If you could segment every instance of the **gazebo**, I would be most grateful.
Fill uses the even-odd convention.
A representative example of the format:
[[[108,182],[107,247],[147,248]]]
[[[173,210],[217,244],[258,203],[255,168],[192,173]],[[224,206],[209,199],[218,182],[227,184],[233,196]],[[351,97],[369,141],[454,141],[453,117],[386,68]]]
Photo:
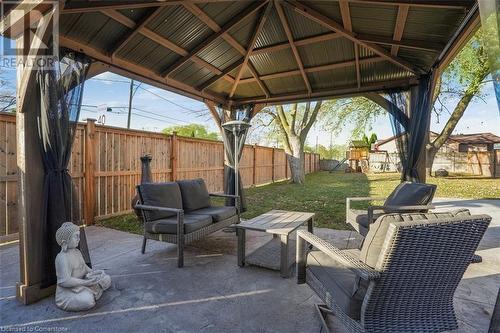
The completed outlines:
[[[1,34],[17,41],[18,79],[17,150],[20,175],[19,208],[21,259],[21,280],[17,287],[17,298],[26,305],[53,293],[54,287],[42,282],[43,260],[41,251],[50,229],[40,211],[44,211],[44,153],[37,122],[40,86],[30,61],[48,54],[46,46],[80,55],[74,62],[83,64],[72,87],[82,86],[86,79],[106,71],[122,75],[205,102],[218,125],[233,120],[250,120],[263,106],[294,101],[308,101],[338,97],[365,96],[382,106],[397,119],[408,135],[408,155],[407,178],[425,180],[425,139],[429,129],[432,95],[436,78],[480,25],[479,9],[475,0],[346,0],[324,1],[266,0],[251,1],[209,0],[115,1],[12,1],[4,5]],[[404,110],[388,96],[409,90],[412,96],[409,110]],[[225,137],[226,151],[234,155],[230,137]],[[64,173],[64,165],[53,171]]]

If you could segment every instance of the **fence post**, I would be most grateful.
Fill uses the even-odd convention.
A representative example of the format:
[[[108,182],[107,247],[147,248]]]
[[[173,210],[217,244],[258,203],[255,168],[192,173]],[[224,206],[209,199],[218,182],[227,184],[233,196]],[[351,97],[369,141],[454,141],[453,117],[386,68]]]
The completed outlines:
[[[258,145],[254,144],[253,149],[253,186],[257,185],[256,184],[256,154],[257,146]]]
[[[288,179],[288,160],[287,155],[285,150],[285,179]]]
[[[94,223],[95,213],[95,191],[94,187],[95,175],[95,123],[96,119],[87,119],[87,122],[85,126],[85,154],[84,158],[85,170],[85,200],[84,217],[86,225],[91,225]]]
[[[178,141],[177,132],[173,131],[171,138],[171,180],[176,182],[177,178],[178,158]]]
[[[275,182],[275,150],[276,149],[272,148],[272,182]]]

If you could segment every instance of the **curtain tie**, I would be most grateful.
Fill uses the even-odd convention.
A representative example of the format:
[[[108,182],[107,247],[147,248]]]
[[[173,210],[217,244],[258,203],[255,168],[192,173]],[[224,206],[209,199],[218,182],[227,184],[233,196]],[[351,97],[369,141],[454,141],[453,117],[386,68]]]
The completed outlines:
[[[69,169],[65,168],[55,168],[57,169],[52,169],[47,172],[50,173],[62,173],[66,172],[69,173]]]

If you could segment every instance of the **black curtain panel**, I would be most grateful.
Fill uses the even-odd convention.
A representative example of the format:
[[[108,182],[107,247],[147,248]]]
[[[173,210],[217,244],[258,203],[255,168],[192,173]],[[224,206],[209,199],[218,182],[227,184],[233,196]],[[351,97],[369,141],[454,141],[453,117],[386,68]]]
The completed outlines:
[[[406,90],[392,90],[388,92],[389,108],[389,116],[395,140],[400,162],[398,166],[398,170],[403,176],[403,169],[407,162],[408,138],[407,130],[408,124],[408,100],[409,92]]]
[[[425,154],[423,150],[427,142],[427,138],[430,121],[431,106],[431,91],[432,75],[425,75],[420,78],[418,85],[414,86],[409,90],[393,90],[388,92],[389,108],[392,108],[389,113],[394,136],[396,137],[396,143],[401,163],[401,181],[422,182],[421,176],[418,171],[419,166],[424,162]]]
[[[51,66],[37,69],[37,92],[38,96],[37,115],[39,141],[41,146],[43,165],[45,173],[44,186],[44,206],[43,217],[46,239],[43,270],[42,287],[46,287],[56,283],[54,260],[60,249],[55,239],[56,230],[60,227],[63,222],[70,221],[77,222],[79,214],[71,177],[68,168],[74,136],[80,111],[85,79],[90,65],[90,59],[82,54],[62,51],[59,59],[55,58]],[[88,251],[84,229],[81,229],[80,249],[86,262],[90,265],[90,257]]]
[[[423,180],[418,171],[419,167],[425,162],[425,148],[428,138],[428,134],[432,104],[432,74],[422,76],[419,80],[419,84],[411,88],[410,99],[410,106],[411,116],[408,131],[407,158],[407,162],[403,170],[403,180],[415,182],[420,182]]]
[[[242,156],[245,142],[247,136],[248,128],[247,128],[240,132],[238,145],[239,150],[235,152],[235,138],[232,132],[223,129],[222,134],[224,145],[226,160],[224,167],[224,193],[233,195],[235,192],[236,175],[235,170],[235,157],[240,161]],[[224,122],[235,120],[239,120],[247,122],[251,120],[254,108],[254,105],[247,105],[231,113],[231,119],[225,118],[222,114],[220,118]],[[245,212],[247,207],[246,204],[245,193],[241,177],[241,172],[238,172],[237,176],[239,181],[238,191],[240,196],[240,211]],[[234,199],[228,198],[226,200],[226,205],[234,205]]]

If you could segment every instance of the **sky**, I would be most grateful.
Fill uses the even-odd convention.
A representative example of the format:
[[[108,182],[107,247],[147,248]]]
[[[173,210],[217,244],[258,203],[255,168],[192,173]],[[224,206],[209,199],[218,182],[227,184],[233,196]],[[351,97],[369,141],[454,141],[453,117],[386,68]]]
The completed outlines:
[[[152,131],[160,131],[166,127],[194,123],[204,124],[212,131],[219,131],[211,118],[205,105],[201,102],[161,89],[135,81],[135,90],[131,120],[131,128]],[[86,81],[80,118],[81,122],[88,118],[98,118],[99,114],[98,109],[102,110],[104,106],[111,108],[111,112],[106,112],[106,125],[126,127],[130,86],[130,79],[112,73],[107,72]],[[483,92],[486,96],[485,101],[479,100],[470,104],[455,130],[454,134],[462,134],[484,132],[490,132],[500,136],[500,113],[497,106],[492,83],[488,82],[483,85]],[[315,125],[309,134],[307,144],[314,147],[317,143],[326,146],[333,144],[346,144],[351,137],[352,126],[347,125],[339,134],[332,137],[329,132],[322,130],[320,125]],[[377,117],[371,132],[376,133],[378,138],[382,139],[392,136],[392,131],[388,115]],[[431,122],[431,130],[439,133],[444,126],[448,116],[443,116],[438,122],[434,113]],[[11,82],[11,86],[15,87],[16,73],[13,69],[0,68],[2,72],[2,78]],[[257,142],[261,144],[274,145],[269,142]],[[452,109],[453,105],[447,106]]]

